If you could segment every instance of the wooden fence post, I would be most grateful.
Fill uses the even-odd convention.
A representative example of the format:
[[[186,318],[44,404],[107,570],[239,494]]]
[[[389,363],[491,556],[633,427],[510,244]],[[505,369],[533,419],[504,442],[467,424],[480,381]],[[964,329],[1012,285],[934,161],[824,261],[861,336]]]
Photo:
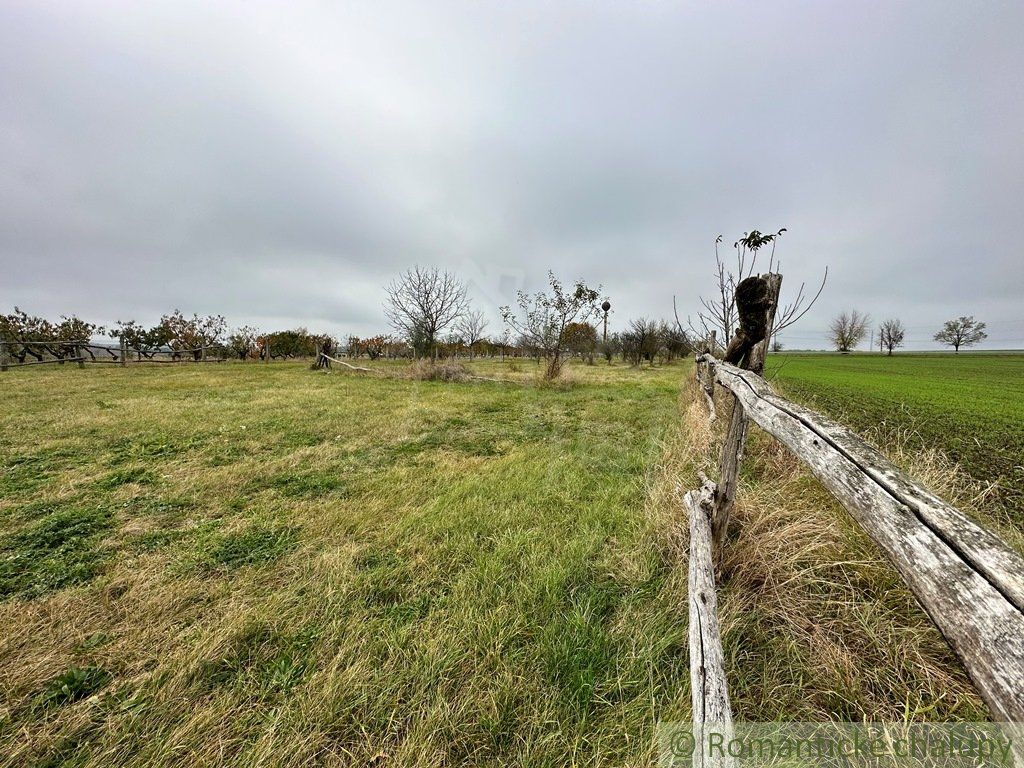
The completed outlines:
[[[757,344],[751,354],[749,369],[759,375],[763,373],[764,365],[772,337],[772,329],[779,302],[782,280],[782,275],[778,273],[769,273],[763,277],[767,282],[767,287],[769,304],[766,310],[767,322],[767,332],[763,340]]]
[[[7,341],[0,340],[0,372],[6,372],[8,369],[9,363],[7,345]]]
[[[720,474],[713,513],[711,519],[713,551],[720,556],[737,490],[739,466],[742,460],[748,429],[748,420],[741,402],[734,397],[732,413],[723,444],[720,465]]]
[[[782,278],[780,274],[771,273],[766,276],[747,277],[737,286],[736,301],[740,324],[726,351],[725,360],[746,369],[756,364],[763,368],[764,359],[762,349],[766,350],[775,313]],[[733,409],[721,454],[720,473],[711,525],[714,551],[720,556],[736,494],[739,467],[742,460],[748,429],[748,419],[741,401],[733,395]]]
[[[689,646],[693,737],[696,750],[692,756],[694,768],[730,768],[736,761],[728,755],[717,758],[701,748],[707,743],[706,735],[713,733],[731,740],[732,732],[732,713],[724,667],[724,657],[718,618],[712,543],[709,516],[714,509],[715,485],[705,478],[701,489],[687,492],[684,497],[689,519],[690,543],[688,582],[689,616]]]
[[[74,347],[75,357],[77,358],[78,368],[85,368],[84,357],[84,347],[76,344]]]
[[[126,341],[123,336],[120,340],[120,363],[121,367],[126,367],[127,361],[127,345]]]

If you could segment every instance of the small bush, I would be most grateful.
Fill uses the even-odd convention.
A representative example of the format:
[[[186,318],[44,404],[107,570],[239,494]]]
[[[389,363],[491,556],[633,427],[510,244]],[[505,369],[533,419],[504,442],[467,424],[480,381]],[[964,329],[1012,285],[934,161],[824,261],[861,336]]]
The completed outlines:
[[[36,697],[36,706],[40,708],[47,708],[59,706],[84,698],[94,693],[107,684],[112,678],[111,674],[102,668],[93,666],[81,668],[72,666],[50,681]]]
[[[412,362],[407,373],[408,377],[416,380],[433,381],[453,381],[460,382],[468,380],[470,376],[469,370],[460,363],[450,360],[437,361],[423,359]]]

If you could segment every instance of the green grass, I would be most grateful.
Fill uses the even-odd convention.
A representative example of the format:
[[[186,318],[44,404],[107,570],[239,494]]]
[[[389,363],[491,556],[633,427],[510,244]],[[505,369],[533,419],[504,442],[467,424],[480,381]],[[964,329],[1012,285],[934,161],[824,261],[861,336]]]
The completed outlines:
[[[977,479],[997,483],[1003,489],[1002,498],[1013,513],[1015,522],[1024,526],[1024,354],[948,354],[903,353],[889,357],[877,354],[834,355],[830,354],[788,354],[770,356],[765,375],[781,384],[787,393],[827,411],[854,429],[888,431],[907,428],[914,433],[914,443],[920,447],[938,447]]]
[[[4,376],[0,423],[1,619],[10,630],[0,643],[0,681],[6,714],[0,720],[0,763],[178,765],[184,762],[368,763],[384,755],[395,764],[623,762],[646,758],[658,717],[686,717],[686,624],[678,566],[659,545],[646,510],[648,478],[677,422],[677,397],[686,369],[578,368],[574,386],[424,382],[311,372],[304,364],[228,365],[213,367],[18,371]],[[487,375],[526,376],[486,362],[476,367]]]
[[[475,370],[513,382],[438,382],[309,370],[305,364],[29,369],[4,373],[0,423],[0,765],[150,766],[205,765],[648,765],[657,721],[689,718],[685,553],[676,483],[692,486],[699,468],[715,473],[720,438],[684,389],[692,367],[573,366],[570,384],[537,385],[532,362],[505,365],[484,361]],[[785,451],[755,431],[747,453],[721,590],[723,642],[735,713],[742,719],[978,719],[986,713],[948,647],[872,543]],[[377,364],[398,375],[401,365]]]

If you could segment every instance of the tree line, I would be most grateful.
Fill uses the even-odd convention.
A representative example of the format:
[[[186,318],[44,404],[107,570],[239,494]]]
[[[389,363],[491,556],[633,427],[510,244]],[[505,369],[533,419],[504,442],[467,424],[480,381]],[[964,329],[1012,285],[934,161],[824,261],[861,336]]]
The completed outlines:
[[[342,343],[329,334],[316,334],[302,327],[265,333],[251,326],[229,327],[224,315],[187,315],[176,309],[151,326],[132,320],[119,320],[109,328],[72,315],[53,322],[15,307],[13,313],[0,316],[0,339],[15,360],[71,359],[80,354],[118,356],[120,350],[91,343],[94,337],[103,336],[121,341],[129,355],[140,361],[167,357],[179,360],[222,359],[261,360],[344,355],[351,358],[385,359],[505,357],[527,357],[543,363],[546,378],[557,378],[566,360],[575,356],[592,365],[599,357],[610,363],[618,357],[634,366],[669,362],[692,351],[691,340],[679,324],[645,317],[630,320],[624,329],[607,334],[608,299],[581,280],[567,286],[549,271],[547,289],[531,294],[519,291],[515,305],[500,307],[503,326],[497,333],[488,335],[489,322],[483,312],[470,306],[467,285],[454,274],[434,267],[415,267],[403,272],[385,288],[385,313],[391,327],[389,332],[366,337],[351,335]],[[603,316],[603,328],[599,331],[596,320]]]
[[[829,328],[829,339],[836,350],[842,353],[848,353],[861,344],[869,332],[871,320],[869,315],[856,310],[848,310],[842,312],[833,319]],[[987,338],[986,324],[977,320],[972,316],[962,316],[946,321],[933,337],[934,340],[959,352],[960,347],[972,347]],[[896,318],[891,318],[882,322],[878,327],[879,347],[890,355],[897,349],[905,345],[906,330],[902,321]]]
[[[105,336],[123,343],[127,351],[139,361],[155,359],[159,356],[169,356],[173,359],[228,359],[291,358],[312,356],[318,348],[330,348],[333,340],[327,335],[313,334],[302,328],[263,333],[248,325],[230,329],[223,315],[186,315],[176,309],[149,327],[133,320],[119,321],[109,328],[74,316],[62,316],[56,323],[16,307],[12,313],[0,316],[0,341],[5,342],[8,354],[21,363],[31,360],[41,361],[49,357],[60,360],[84,353],[94,358],[107,352],[115,358],[119,351],[92,343],[95,336]]]

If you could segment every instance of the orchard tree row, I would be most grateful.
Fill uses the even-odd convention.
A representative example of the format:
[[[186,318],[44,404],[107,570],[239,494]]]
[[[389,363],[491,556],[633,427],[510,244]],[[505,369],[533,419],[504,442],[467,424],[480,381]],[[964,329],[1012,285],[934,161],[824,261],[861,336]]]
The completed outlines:
[[[609,363],[618,356],[633,365],[669,361],[688,354],[693,346],[680,324],[645,318],[628,321],[624,330],[608,334],[607,325],[610,303],[600,290],[580,281],[567,286],[549,272],[547,289],[533,294],[518,292],[515,305],[500,307],[504,327],[489,336],[485,313],[470,306],[466,284],[451,272],[417,266],[407,271],[386,287],[385,312],[392,332],[367,337],[349,336],[343,345],[328,334],[313,334],[303,327],[266,333],[248,325],[230,329],[224,315],[187,315],[176,309],[151,326],[125,319],[108,328],[73,316],[63,316],[57,322],[29,314],[16,306],[11,314],[0,316],[0,337],[9,355],[19,362],[73,359],[81,355],[119,357],[121,346],[138,361],[170,358],[176,360],[225,359],[288,359],[321,355],[396,359],[423,358],[528,357],[545,362],[545,376],[557,377],[566,358],[577,357],[592,365],[599,356]],[[118,340],[118,345],[92,343],[97,336]]]
[[[151,360],[163,355],[176,359],[226,358],[253,359],[268,357],[287,358],[312,356],[318,348],[328,350],[334,347],[329,336],[311,334],[304,328],[263,333],[247,325],[231,330],[222,315],[186,316],[179,310],[162,316],[156,324],[148,327],[133,320],[119,321],[109,328],[73,316],[62,316],[58,323],[30,314],[15,306],[13,313],[0,316],[0,341],[5,342],[8,354],[20,363],[32,360],[41,361],[47,358],[66,359],[83,353],[93,358],[107,354],[116,358],[120,349],[92,342],[99,335],[123,342],[128,352],[140,360]]]

